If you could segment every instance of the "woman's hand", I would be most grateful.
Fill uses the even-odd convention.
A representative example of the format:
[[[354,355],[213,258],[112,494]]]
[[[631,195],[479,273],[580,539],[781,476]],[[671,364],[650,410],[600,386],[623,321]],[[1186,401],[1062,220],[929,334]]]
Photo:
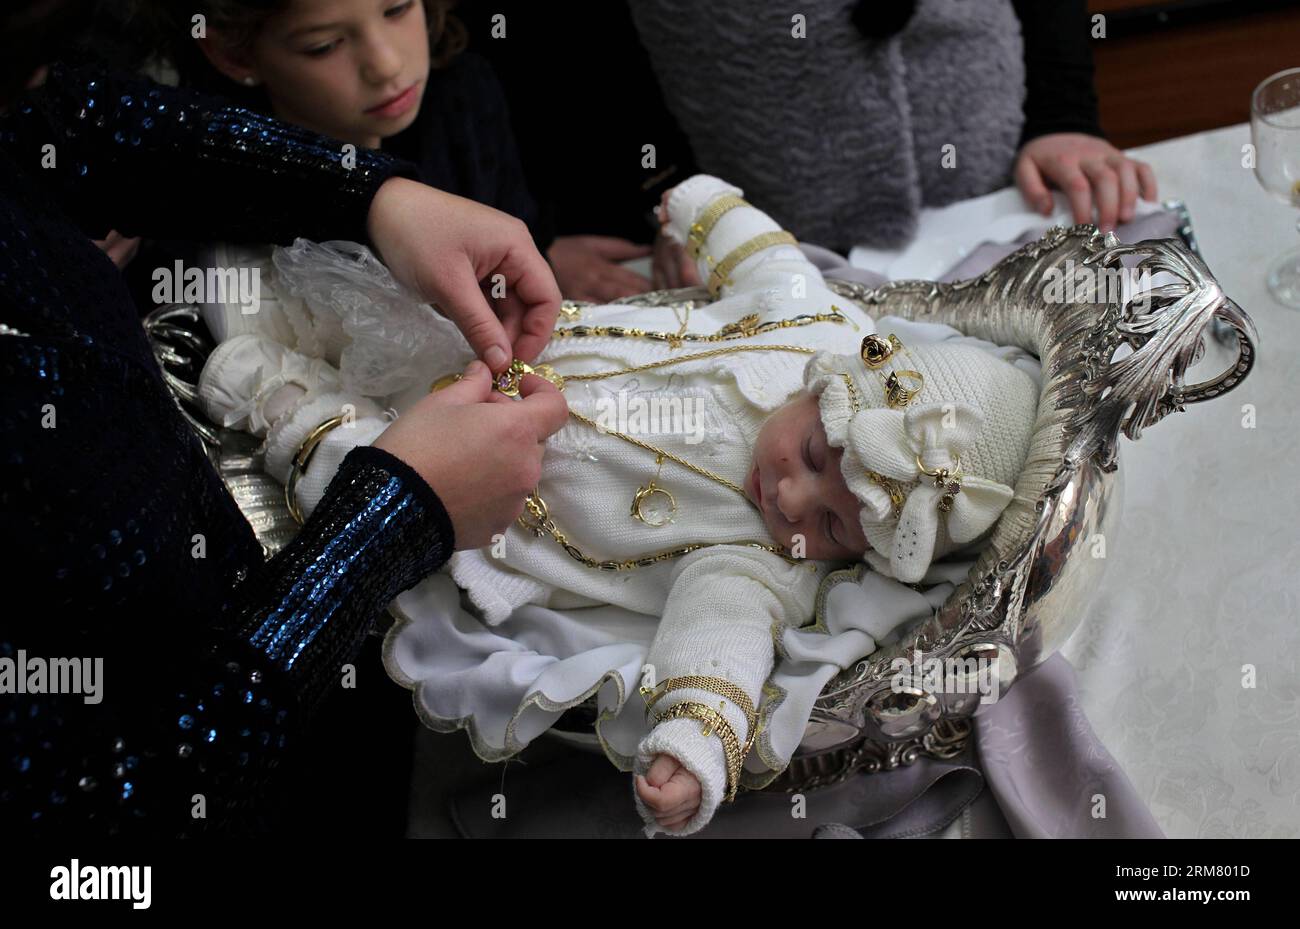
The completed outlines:
[[[497,374],[508,367],[512,356],[526,361],[534,360],[550,339],[559,311],[560,294],[550,268],[537,250],[525,224],[507,214],[404,178],[391,178],[381,185],[371,204],[368,220],[368,236],[396,278],[430,301],[458,326],[478,356]]]
[[[1104,139],[1080,133],[1056,133],[1038,137],[1027,142],[1020,151],[1015,168],[1016,183],[1028,203],[1039,212],[1049,216],[1054,206],[1047,182],[1062,190],[1069,199],[1075,223],[1092,223],[1095,204],[1099,229],[1110,232],[1118,222],[1131,222],[1138,195],[1149,202],[1157,199],[1157,187],[1154,172],[1148,164],[1129,158]]]
[[[437,493],[453,524],[457,551],[490,545],[493,535],[504,531],[523,510],[524,497],[535,488],[541,473],[543,442],[566,423],[568,412],[564,397],[549,381],[527,374],[521,383],[521,400],[513,400],[492,390],[492,379],[485,365],[477,360],[468,366],[462,379],[420,400],[383,432],[373,444],[388,451],[414,468]]]
[[[566,298],[601,303],[611,303],[623,298],[648,291],[651,284],[646,278],[622,266],[620,262],[645,257],[651,254],[650,246],[638,245],[626,239],[599,235],[582,235],[557,237],[547,252],[561,291]]]
[[[655,757],[646,775],[635,775],[635,788],[640,799],[651,811],[658,825],[665,830],[677,830],[686,825],[699,809],[702,797],[701,786],[693,774],[671,755],[661,754]]]

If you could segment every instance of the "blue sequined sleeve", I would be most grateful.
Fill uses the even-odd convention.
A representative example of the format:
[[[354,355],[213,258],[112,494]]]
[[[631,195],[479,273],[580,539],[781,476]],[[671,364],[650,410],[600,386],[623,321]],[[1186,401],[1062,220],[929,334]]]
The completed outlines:
[[[370,202],[379,185],[394,175],[417,177],[416,167],[374,150],[360,149],[224,101],[88,65],[54,65],[45,83],[17,102],[0,122],[5,148],[91,235],[100,236],[113,228],[126,235],[144,235],[154,238],[250,241],[286,243],[297,237],[366,241],[366,220]]]
[[[171,819],[183,798],[202,794],[208,807],[208,820],[223,827],[240,822],[243,809],[255,811],[268,774],[330,688],[342,686],[343,664],[353,660],[372,622],[393,598],[442,566],[454,550],[453,526],[437,495],[413,469],[385,451],[364,445],[350,452],[305,527],[288,547],[242,584],[218,632],[207,647],[207,675],[196,690],[181,694],[172,718],[169,750],[174,751],[174,769],[158,799],[170,799]],[[202,831],[204,823],[195,821],[187,831]]]

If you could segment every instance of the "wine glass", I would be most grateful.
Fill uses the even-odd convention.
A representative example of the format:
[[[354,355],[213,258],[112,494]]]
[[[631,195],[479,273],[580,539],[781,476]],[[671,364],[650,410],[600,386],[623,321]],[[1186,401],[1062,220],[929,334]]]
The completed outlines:
[[[1259,84],[1252,95],[1251,114],[1252,137],[1255,151],[1255,173],[1262,186],[1277,198],[1294,207],[1300,208],[1300,68],[1293,68],[1276,73]],[[1278,258],[1269,269],[1267,280],[1269,290],[1277,300],[1288,307],[1300,309],[1300,249],[1295,249]]]

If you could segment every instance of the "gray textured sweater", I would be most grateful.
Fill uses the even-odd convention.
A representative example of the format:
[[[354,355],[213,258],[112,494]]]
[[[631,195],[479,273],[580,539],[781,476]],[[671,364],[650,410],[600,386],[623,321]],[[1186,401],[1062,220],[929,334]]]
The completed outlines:
[[[844,251],[855,244],[901,246],[915,231],[919,209],[989,192],[1009,182],[1024,118],[1025,73],[1020,25],[1009,0],[921,0],[905,30],[885,40],[864,39],[850,19],[853,4],[844,0],[815,0],[779,7],[748,0],[629,0],[636,24],[657,73],[669,106],[687,134],[702,169],[743,187],[749,199],[802,239]],[[796,13],[806,17],[806,38],[794,37]]]

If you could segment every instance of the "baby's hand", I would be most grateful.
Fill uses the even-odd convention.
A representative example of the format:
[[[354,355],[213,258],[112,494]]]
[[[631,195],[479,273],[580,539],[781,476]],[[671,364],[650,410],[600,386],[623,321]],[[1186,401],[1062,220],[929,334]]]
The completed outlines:
[[[693,774],[671,755],[661,754],[655,757],[646,776],[635,775],[636,792],[642,801],[651,811],[660,827],[667,830],[676,830],[684,826],[698,811],[702,797],[700,784]]]

